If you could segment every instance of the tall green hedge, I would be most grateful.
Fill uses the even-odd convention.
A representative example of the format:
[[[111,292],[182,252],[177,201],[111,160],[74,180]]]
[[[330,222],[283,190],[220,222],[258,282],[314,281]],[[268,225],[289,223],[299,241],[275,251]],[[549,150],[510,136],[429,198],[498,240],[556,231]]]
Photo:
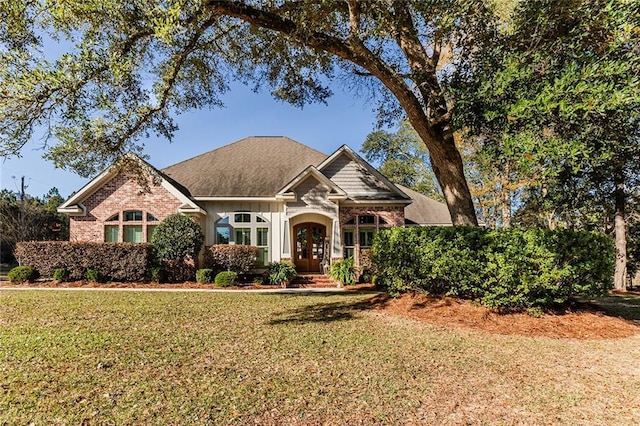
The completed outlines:
[[[30,266],[36,270],[44,277],[52,277],[57,268],[65,268],[68,272],[68,280],[74,280],[85,279],[87,269],[94,269],[107,279],[121,282],[144,281],[148,271],[154,261],[153,246],[149,244],[131,243],[100,243],[45,241],[36,241],[34,242],[22,242],[17,244],[15,255],[21,265]]]
[[[477,300],[490,307],[507,308],[527,308],[544,307],[565,302],[576,295],[591,296],[602,294],[611,288],[614,263],[614,249],[612,239],[600,233],[566,230],[521,229],[493,230],[463,227],[415,227],[385,230],[377,234],[372,247],[372,259],[378,269],[377,283],[394,295],[413,290],[423,290],[435,295],[448,295]]]

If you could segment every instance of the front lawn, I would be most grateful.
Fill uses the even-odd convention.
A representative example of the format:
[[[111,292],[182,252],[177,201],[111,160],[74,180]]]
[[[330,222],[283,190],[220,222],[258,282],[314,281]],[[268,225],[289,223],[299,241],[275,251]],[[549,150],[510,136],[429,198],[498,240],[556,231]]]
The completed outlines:
[[[158,293],[90,291],[0,291],[0,424],[402,424],[637,424],[640,420],[640,335],[612,340],[582,340],[504,335],[428,324],[370,309],[366,294],[294,295],[227,293]]]

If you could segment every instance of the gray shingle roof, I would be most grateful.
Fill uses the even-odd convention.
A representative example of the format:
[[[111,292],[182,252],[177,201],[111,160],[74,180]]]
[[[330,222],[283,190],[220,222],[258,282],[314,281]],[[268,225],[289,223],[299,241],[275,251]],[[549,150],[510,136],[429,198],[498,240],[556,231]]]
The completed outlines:
[[[193,197],[272,197],[301,171],[310,165],[317,165],[326,159],[327,155],[286,137],[274,136],[252,136],[238,141],[165,168],[161,171],[185,187]]]
[[[405,207],[405,218],[409,224],[429,225],[452,225],[451,217],[448,208],[445,203],[439,202],[424,195],[401,185],[396,184],[396,186],[409,196],[413,201],[413,203]]]

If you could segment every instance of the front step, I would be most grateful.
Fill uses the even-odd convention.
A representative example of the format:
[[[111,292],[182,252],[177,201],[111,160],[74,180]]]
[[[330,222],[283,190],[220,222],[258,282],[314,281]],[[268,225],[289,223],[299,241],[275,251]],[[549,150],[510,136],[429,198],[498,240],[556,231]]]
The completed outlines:
[[[321,274],[299,274],[291,281],[290,285],[297,287],[335,287],[337,286],[336,282],[332,280],[329,276]]]

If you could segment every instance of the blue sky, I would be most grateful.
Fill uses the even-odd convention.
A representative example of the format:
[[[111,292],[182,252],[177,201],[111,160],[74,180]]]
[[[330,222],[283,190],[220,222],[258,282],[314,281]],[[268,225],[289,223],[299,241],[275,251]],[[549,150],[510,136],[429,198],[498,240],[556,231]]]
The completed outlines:
[[[320,104],[308,105],[300,109],[273,99],[267,90],[256,94],[243,85],[235,84],[223,98],[226,107],[222,109],[193,111],[176,117],[180,130],[176,132],[173,142],[153,137],[144,141],[145,147],[144,153],[148,155],[150,163],[159,169],[248,136],[263,135],[287,136],[325,153],[329,154],[345,143],[358,152],[368,133],[374,130],[376,119],[373,105],[367,105],[365,101],[345,92],[340,86],[333,87],[334,94],[328,101],[328,105]],[[37,140],[23,148],[22,158],[0,159],[1,177],[1,188],[15,190],[19,189],[20,177],[24,175],[28,195],[41,196],[53,187],[57,187],[64,198],[80,188],[89,180],[80,177],[72,172],[54,168],[53,164],[41,158],[42,152]]]

